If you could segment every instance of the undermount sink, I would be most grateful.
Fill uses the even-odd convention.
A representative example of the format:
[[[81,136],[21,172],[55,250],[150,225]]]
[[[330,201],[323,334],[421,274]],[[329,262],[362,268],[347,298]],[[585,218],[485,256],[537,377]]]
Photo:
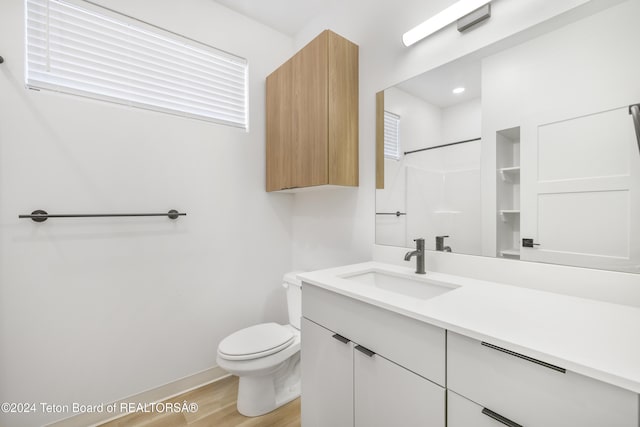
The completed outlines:
[[[434,282],[425,277],[416,278],[392,274],[375,270],[355,273],[343,276],[344,279],[352,280],[356,282],[399,294],[419,299],[429,299],[455,289],[455,287],[442,285]]]

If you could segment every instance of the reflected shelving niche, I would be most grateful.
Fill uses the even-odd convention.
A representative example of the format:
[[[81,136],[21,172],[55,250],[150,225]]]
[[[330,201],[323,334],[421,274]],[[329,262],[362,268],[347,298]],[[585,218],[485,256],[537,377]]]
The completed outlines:
[[[497,192],[497,256],[508,258],[519,259],[520,255],[519,247],[520,233],[520,127],[514,127],[496,132],[496,138]]]

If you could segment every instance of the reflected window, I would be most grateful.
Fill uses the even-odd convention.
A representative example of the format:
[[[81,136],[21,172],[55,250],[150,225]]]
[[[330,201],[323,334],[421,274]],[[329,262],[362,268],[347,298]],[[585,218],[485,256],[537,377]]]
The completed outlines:
[[[395,160],[399,160],[401,152],[400,147],[399,126],[400,120],[400,116],[397,115],[388,111],[384,111],[384,157]]]

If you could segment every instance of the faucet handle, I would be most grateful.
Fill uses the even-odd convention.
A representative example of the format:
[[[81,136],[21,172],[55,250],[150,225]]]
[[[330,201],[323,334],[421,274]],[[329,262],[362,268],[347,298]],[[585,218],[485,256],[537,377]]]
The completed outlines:
[[[416,242],[416,249],[419,250],[424,250],[425,244],[425,239],[423,238],[418,238],[413,241]]]
[[[446,248],[444,245],[444,239],[449,237],[449,235],[441,235],[435,237],[436,243],[436,251],[445,251],[450,252],[451,248],[447,246]]]

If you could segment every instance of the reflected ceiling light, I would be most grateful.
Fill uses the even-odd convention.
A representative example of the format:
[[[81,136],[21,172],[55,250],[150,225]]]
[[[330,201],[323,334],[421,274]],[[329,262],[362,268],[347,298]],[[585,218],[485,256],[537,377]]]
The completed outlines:
[[[448,8],[437,14],[405,33],[402,38],[404,45],[409,46],[443,28],[464,16],[489,3],[492,0],[459,0]]]
[[[463,87],[457,87],[452,90],[452,92],[455,94],[459,94],[464,92],[465,90],[465,88]]]

